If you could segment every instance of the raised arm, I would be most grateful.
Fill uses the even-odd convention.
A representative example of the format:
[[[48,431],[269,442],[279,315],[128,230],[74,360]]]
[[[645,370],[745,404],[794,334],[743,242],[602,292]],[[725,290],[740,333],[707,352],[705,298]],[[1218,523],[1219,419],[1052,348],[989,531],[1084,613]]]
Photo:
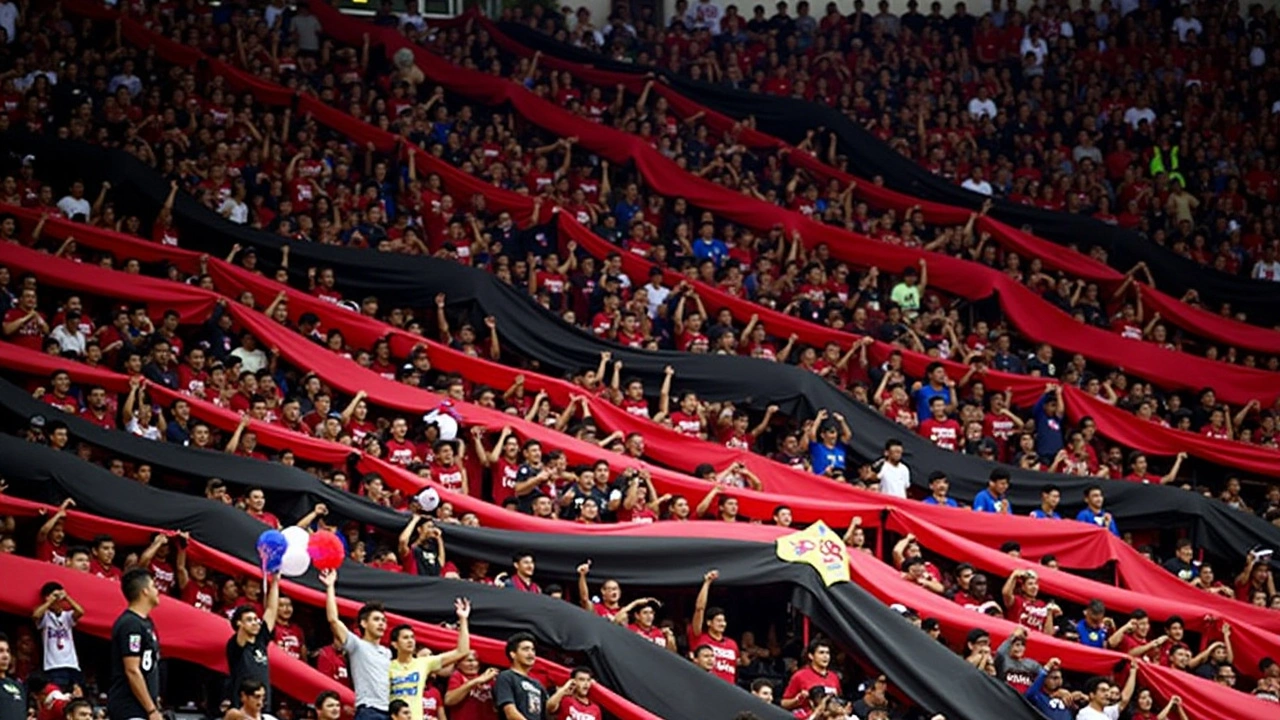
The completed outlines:
[[[696,598],[694,611],[690,626],[695,637],[704,631],[705,616],[711,584],[719,577],[718,570],[712,569],[704,574],[704,579]]]
[[[319,573],[319,579],[325,587],[326,596],[325,611],[327,620],[335,639],[341,644],[345,644],[348,638],[349,633],[340,616],[337,603],[335,586],[337,577],[337,570],[330,570]]]

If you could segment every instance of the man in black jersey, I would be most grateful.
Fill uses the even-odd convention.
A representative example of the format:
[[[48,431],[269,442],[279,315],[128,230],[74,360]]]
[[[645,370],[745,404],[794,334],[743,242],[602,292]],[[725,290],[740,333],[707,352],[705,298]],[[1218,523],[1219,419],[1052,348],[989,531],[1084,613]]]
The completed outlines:
[[[160,595],[152,577],[146,569],[136,568],[125,573],[121,580],[121,589],[129,605],[114,623],[111,635],[111,660],[112,678],[108,696],[107,713],[110,720],[162,720],[161,710],[158,705],[160,646],[150,614],[159,603]]]

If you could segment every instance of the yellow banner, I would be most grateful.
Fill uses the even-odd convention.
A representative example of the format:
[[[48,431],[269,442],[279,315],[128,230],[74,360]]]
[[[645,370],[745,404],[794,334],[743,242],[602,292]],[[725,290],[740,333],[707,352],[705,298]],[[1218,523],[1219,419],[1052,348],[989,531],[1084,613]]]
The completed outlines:
[[[850,582],[849,559],[847,548],[838,534],[820,520],[804,530],[779,538],[776,542],[776,553],[779,559],[789,562],[809,564],[816,569],[827,586],[841,581]]]

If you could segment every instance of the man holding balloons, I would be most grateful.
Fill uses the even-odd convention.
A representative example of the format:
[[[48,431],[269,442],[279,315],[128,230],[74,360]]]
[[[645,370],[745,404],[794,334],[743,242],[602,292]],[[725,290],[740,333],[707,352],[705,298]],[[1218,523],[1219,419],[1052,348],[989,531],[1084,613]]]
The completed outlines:
[[[268,573],[264,579],[269,585],[263,614],[260,618],[252,605],[242,605],[236,608],[230,619],[234,632],[228,641],[225,649],[229,671],[229,679],[226,696],[234,701],[239,700],[234,695],[244,680],[251,679],[260,681],[266,689],[265,707],[270,707],[271,689],[268,659],[268,651],[272,641],[279,604],[279,578],[273,573]]]

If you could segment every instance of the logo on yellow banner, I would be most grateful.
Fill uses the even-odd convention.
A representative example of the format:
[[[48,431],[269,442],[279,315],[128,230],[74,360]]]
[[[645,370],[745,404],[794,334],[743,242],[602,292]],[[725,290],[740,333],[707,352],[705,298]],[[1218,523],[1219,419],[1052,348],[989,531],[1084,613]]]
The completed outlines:
[[[825,585],[829,586],[837,582],[850,582],[848,551],[841,538],[821,520],[804,530],[779,538],[776,542],[776,555],[783,561],[808,564],[815,568],[823,579]]]

